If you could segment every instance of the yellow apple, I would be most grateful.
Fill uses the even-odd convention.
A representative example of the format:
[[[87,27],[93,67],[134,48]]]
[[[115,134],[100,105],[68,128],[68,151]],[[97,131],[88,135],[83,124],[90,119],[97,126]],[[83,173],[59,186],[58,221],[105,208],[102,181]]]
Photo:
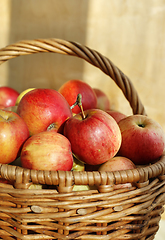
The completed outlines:
[[[72,152],[73,156],[73,162],[72,171],[84,171],[85,169],[85,164],[78,159],[76,157]]]
[[[20,93],[16,100],[15,106],[16,105],[17,107],[19,103],[23,96],[28,92],[36,88],[29,88]]]
[[[43,188],[41,184],[31,184],[29,188],[27,189],[42,189]]]
[[[88,185],[74,185],[72,192],[73,191],[85,191],[90,190],[90,186]]]

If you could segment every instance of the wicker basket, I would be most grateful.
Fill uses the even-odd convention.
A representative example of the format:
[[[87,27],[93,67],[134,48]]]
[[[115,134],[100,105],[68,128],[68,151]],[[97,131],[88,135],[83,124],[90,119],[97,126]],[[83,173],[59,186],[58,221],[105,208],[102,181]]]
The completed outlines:
[[[163,155],[157,163],[132,170],[111,172],[82,172],[72,171],[68,172],[60,171],[55,172],[51,171],[40,171],[25,169],[15,166],[0,164],[0,174],[1,178],[12,181],[14,184],[4,183],[0,183],[0,239],[31,239],[84,239],[89,240],[102,239],[106,240],[111,239],[119,240],[130,239],[136,239],[149,240],[153,239],[159,227],[159,223],[165,202],[165,155]],[[143,106],[134,87],[128,78],[108,59],[99,53],[78,43],[66,41],[58,39],[38,39],[40,40],[22,41],[4,48],[0,50],[0,64],[10,59],[23,55],[44,52],[49,52],[75,56],[83,59],[101,70],[112,78],[121,90],[126,98],[129,102],[134,114],[146,114]],[[74,185],[86,185],[95,186],[94,190],[80,191],[72,191]],[[127,182],[131,182],[133,187],[124,189],[113,190],[113,185]],[[39,184],[43,185],[43,189],[29,189],[30,184]]]

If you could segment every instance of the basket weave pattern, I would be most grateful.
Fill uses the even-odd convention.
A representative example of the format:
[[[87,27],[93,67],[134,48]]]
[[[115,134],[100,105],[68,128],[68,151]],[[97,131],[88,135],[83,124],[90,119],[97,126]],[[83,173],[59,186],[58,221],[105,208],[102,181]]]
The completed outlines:
[[[165,155],[163,155],[157,163],[145,167],[141,167],[132,170],[111,172],[80,172],[72,171],[68,172],[60,171],[55,172],[51,171],[40,171],[25,169],[15,166],[0,164],[0,177],[9,180],[13,183],[0,183],[0,239],[10,240],[15,239],[93,239],[113,239],[117,240],[132,239],[136,239],[149,240],[153,239],[159,227],[159,223],[165,202]],[[145,110],[134,87],[128,77],[123,74],[110,60],[99,53],[78,43],[66,41],[58,39],[37,39],[39,40],[22,41],[4,48],[0,50],[0,64],[13,58],[23,55],[46,52],[57,53],[78,57],[88,62],[98,68],[110,77],[122,91],[129,103],[134,114],[146,114]],[[89,185],[91,190],[85,191],[72,191],[74,185]],[[132,187],[115,190],[113,188],[115,184],[132,183]],[[43,185],[43,189],[28,189],[33,184],[39,184]]]

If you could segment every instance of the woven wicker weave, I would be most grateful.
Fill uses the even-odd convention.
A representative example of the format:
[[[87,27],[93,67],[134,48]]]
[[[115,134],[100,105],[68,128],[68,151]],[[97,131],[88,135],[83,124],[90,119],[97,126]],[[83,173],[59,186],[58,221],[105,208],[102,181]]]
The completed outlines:
[[[9,180],[13,183],[0,183],[0,239],[10,240],[15,239],[81,239],[89,240],[102,239],[106,240],[111,239],[117,240],[132,239],[150,240],[153,239],[159,227],[159,223],[165,202],[165,154],[156,163],[148,166],[126,171],[106,172],[79,172],[73,171],[67,172],[61,171],[55,172],[30,170],[15,166],[0,164],[0,177]],[[47,52],[58,53],[66,55],[70,55],[81,58],[100,69],[112,79],[119,87],[130,104],[134,114],[146,114],[138,95],[131,82],[111,61],[96,51],[77,43],[56,39],[38,39],[40,40],[22,41],[4,48],[0,50],[0,63],[19,56],[36,53]],[[95,186],[93,190],[72,192],[74,185],[86,185]],[[133,187],[113,190],[113,185],[127,182],[131,182]],[[44,189],[29,189],[30,184],[41,184]]]

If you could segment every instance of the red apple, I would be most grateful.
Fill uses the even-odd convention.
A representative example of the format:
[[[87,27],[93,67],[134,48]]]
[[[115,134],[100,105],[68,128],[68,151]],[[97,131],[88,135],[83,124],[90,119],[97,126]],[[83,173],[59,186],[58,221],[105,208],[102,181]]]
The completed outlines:
[[[0,104],[0,109],[4,109],[6,107],[4,105]]]
[[[84,171],[85,169],[85,164],[77,159],[74,155],[73,153],[73,162],[72,171]]]
[[[72,117],[67,120],[64,126],[64,135],[68,138],[71,143],[72,151],[77,158],[82,161],[90,165],[97,165],[102,163],[113,157],[118,151],[120,147],[121,143],[121,133],[117,123],[112,117],[105,112],[99,109],[91,109],[84,111],[85,117],[80,113]]]
[[[95,88],[92,89],[94,90],[97,97],[97,108],[102,110],[106,111],[110,109],[110,101],[108,97],[102,90]]]
[[[26,93],[21,99],[18,105],[17,112],[26,123],[29,129],[30,134],[31,136],[38,133],[46,130],[50,124],[53,124],[55,129],[59,132],[62,132],[63,125],[66,119],[72,116],[72,112],[68,103],[64,97],[57,91],[52,89],[35,89]]]
[[[101,165],[98,170],[99,171],[106,171],[104,172],[111,171],[118,171],[122,170],[135,169],[136,167],[134,163],[129,159],[125,157],[121,156],[116,156],[110,159],[106,162]]]
[[[6,86],[2,86],[1,88],[0,86],[0,105],[5,107],[14,106],[16,102],[16,100],[19,95],[19,93],[14,89],[10,87]]]
[[[16,113],[3,110],[0,110],[0,153],[1,151],[0,158],[0,163],[8,164],[15,160],[19,154],[22,146],[25,141],[29,136],[29,133],[28,128],[26,124],[23,119],[16,114]]]
[[[140,165],[147,164],[151,163],[157,160],[163,153],[163,151],[165,147],[165,134],[162,127],[161,127],[159,123],[152,119],[147,116],[139,115],[131,115],[121,120],[118,124],[120,128],[122,136],[122,141],[121,146],[118,154],[126,157],[130,159],[136,164]]]
[[[49,131],[45,131],[34,135],[27,140],[24,144],[21,153],[21,163],[24,168],[39,170],[47,170],[56,171],[58,170],[69,171],[72,169],[73,163],[73,158],[71,149],[71,145],[69,141],[66,137],[61,134],[60,134],[53,130]]]
[[[82,101],[83,109],[85,110],[89,109],[96,108],[97,104],[97,99],[96,95],[94,91],[90,85],[80,80],[70,80],[63,84],[58,91],[63,95],[71,107],[77,100],[77,95],[80,94],[82,95]],[[75,106],[72,110],[73,113],[79,113],[80,111],[79,107],[77,106]]]
[[[114,171],[127,170],[131,169],[135,169],[136,167],[134,163],[129,159],[125,157],[119,156],[117,156],[113,158],[108,160],[108,161],[104,163],[99,167],[98,171],[105,171],[103,172],[112,171],[110,172]],[[132,184],[130,183],[123,183],[125,184],[120,184],[114,185],[114,189],[117,189],[127,187],[132,187]]]
[[[114,110],[107,110],[109,111],[105,111],[115,119],[117,123],[122,119],[128,116],[118,111]]]

